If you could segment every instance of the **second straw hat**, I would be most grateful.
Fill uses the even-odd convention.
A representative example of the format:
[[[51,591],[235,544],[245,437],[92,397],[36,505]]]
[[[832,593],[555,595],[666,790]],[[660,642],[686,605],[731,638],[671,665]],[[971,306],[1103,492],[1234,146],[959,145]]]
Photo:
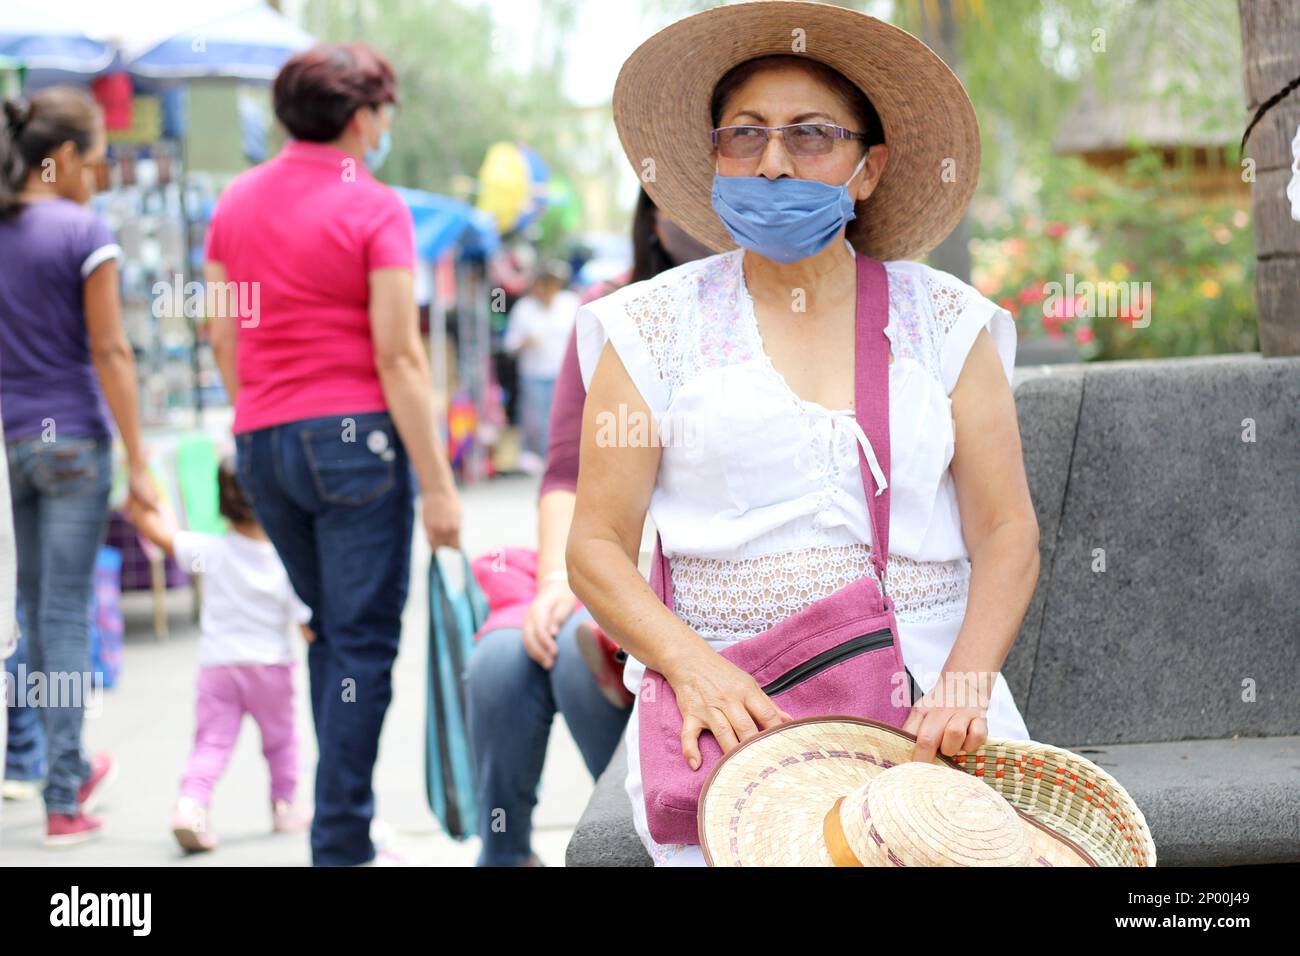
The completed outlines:
[[[736,246],[712,208],[711,97],[716,84],[733,66],[762,55],[783,54],[808,57],[834,68],[867,95],[881,118],[889,156],[879,184],[869,199],[858,203],[846,236],[860,253],[882,260],[920,258],[941,242],[959,222],[976,188],[980,161],[979,125],[967,91],[949,67],[918,38],[881,20],[839,6],[788,0],[762,0],[721,6],[679,20],[650,37],[633,52],[620,71],[613,96],[613,117],[625,152],[651,199],[688,233],[719,252]]]

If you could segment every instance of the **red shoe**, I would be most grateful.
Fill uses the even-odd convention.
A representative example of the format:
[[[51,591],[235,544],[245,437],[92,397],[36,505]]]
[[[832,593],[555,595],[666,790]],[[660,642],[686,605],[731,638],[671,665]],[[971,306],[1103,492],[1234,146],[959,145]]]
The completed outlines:
[[[66,847],[82,843],[100,836],[102,832],[102,822],[79,811],[76,815],[52,813],[47,815],[47,833],[43,844],[48,847]]]
[[[588,620],[579,624],[575,632],[575,641],[585,662],[589,667],[603,696],[614,706],[621,709],[632,705],[635,696],[624,687],[623,676],[626,655],[618,645],[606,635],[594,621]]]
[[[79,790],[78,795],[80,811],[88,813],[94,811],[99,804],[105,790],[116,779],[117,767],[111,756],[105,753],[99,753],[92,758],[90,774]]]

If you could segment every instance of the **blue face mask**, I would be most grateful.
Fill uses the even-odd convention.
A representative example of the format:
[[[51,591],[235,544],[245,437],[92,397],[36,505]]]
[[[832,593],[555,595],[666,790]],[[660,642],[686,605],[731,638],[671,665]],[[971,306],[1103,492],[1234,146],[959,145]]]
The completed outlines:
[[[364,162],[368,169],[374,172],[383,165],[389,153],[391,146],[390,130],[385,129],[381,134],[379,141],[376,147],[366,150],[363,157]]]
[[[736,243],[774,261],[789,263],[814,255],[826,247],[855,215],[854,202],[847,187],[866,162],[865,154],[847,182],[836,186],[817,180],[786,178],[771,180],[762,176],[723,176],[715,171],[712,192],[712,206]]]

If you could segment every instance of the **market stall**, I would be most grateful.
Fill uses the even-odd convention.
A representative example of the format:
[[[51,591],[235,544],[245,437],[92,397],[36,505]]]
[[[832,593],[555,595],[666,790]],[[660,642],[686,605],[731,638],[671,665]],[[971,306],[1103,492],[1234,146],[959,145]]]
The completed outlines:
[[[479,480],[493,474],[491,452],[505,424],[500,390],[492,370],[491,292],[487,278],[486,261],[500,246],[495,224],[489,214],[456,199],[409,188],[395,187],[413,213],[417,253],[421,262],[416,296],[428,329],[434,393],[446,402],[444,440],[454,467],[465,481]]]

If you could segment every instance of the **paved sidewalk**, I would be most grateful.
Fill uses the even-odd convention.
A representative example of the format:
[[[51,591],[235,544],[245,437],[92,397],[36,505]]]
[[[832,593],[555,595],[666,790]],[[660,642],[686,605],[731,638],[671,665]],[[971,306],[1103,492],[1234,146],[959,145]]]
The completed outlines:
[[[270,834],[269,779],[255,725],[246,719],[236,752],[214,795],[212,824],[222,844],[214,853],[185,857],[169,832],[170,815],[192,736],[198,633],[191,617],[188,590],[169,595],[171,640],[155,642],[147,594],[126,595],[127,633],[123,679],[104,696],[101,716],[87,718],[86,739],[89,750],[110,750],[119,762],[119,774],[99,812],[107,826],[100,840],[60,851],[43,848],[44,816],[39,800],[3,805],[0,865],[75,866],[164,865],[194,866],[223,865],[296,866],[309,863],[307,836]],[[385,723],[375,781],[378,820],[392,833],[392,847],[418,865],[472,865],[479,851],[477,838],[460,844],[443,835],[427,806],[423,783],[424,679],[427,611],[425,580],[429,551],[420,534],[413,558],[414,574],[401,648],[394,676],[394,699]],[[534,849],[548,866],[563,866],[565,846],[594,785],[561,717],[554,724],[534,818]],[[503,478],[465,489],[465,549],[472,557],[500,545],[536,546],[536,480]],[[302,743],[300,796],[309,803],[316,755],[306,696],[305,667],[297,675],[297,712]]]

